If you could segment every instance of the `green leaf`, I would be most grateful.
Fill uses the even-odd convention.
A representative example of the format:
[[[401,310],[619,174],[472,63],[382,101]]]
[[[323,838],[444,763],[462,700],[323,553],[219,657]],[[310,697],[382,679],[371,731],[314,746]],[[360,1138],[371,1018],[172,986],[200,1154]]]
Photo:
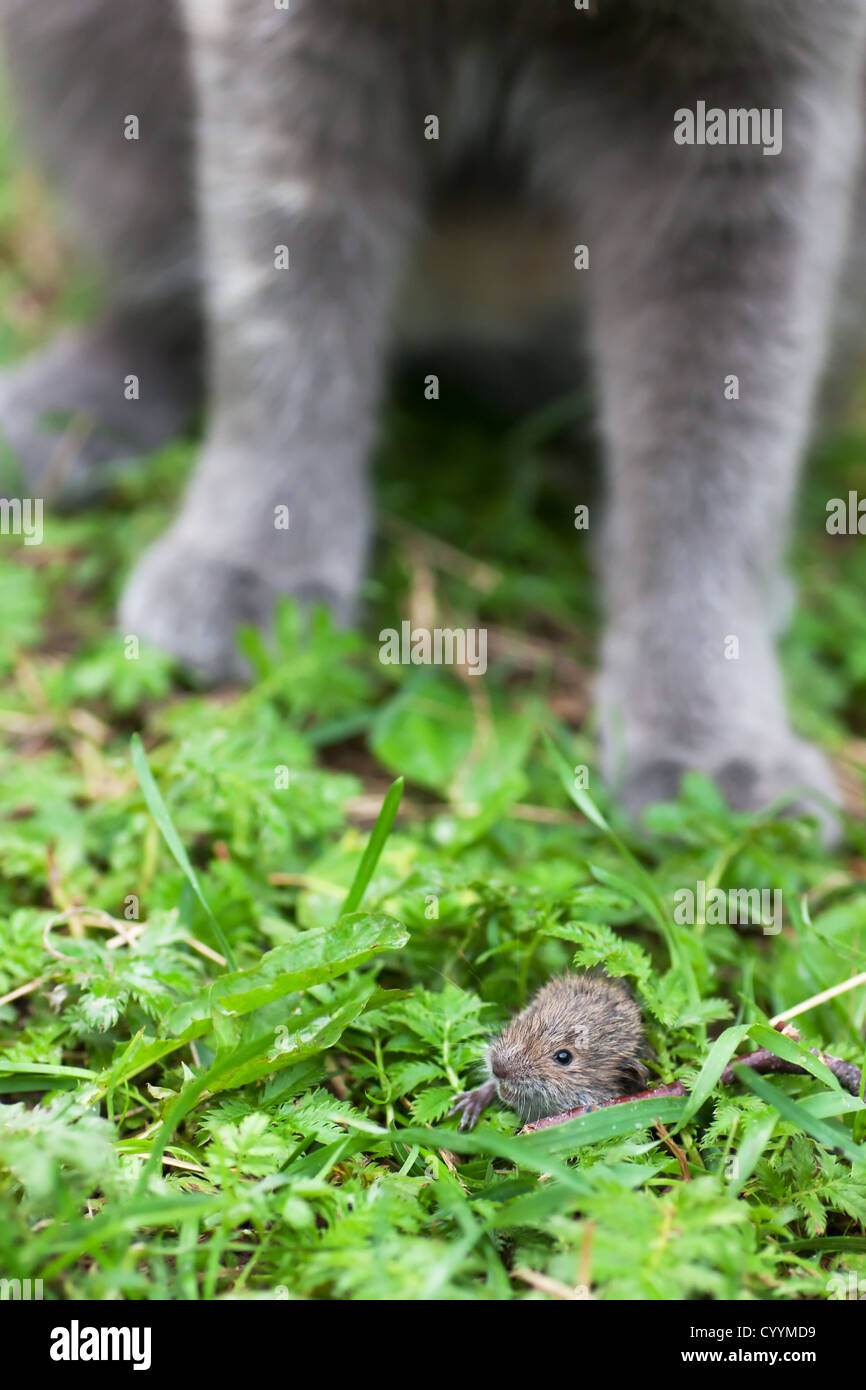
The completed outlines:
[[[290,994],[336,978],[368,960],[379,951],[403,948],[410,937],[406,929],[394,919],[385,915],[355,913],[343,918],[333,927],[305,932],[290,943],[266,953],[254,968],[219,977],[193,999],[173,1009],[165,1021],[166,1030],[186,1039],[199,1035],[211,1027],[216,1011],[236,1016],[243,1015]]]
[[[243,1044],[224,1059],[220,1055],[208,1073],[209,1079],[206,1089],[213,1094],[246,1085],[265,1076],[269,1076],[334,1046],[348,1026],[356,1021],[367,1008],[375,991],[373,983],[360,986],[333,1011],[315,1014],[299,1021],[299,1026],[277,1042],[273,1028],[253,1039],[255,1046]]]
[[[149,1156],[141,1172],[136,1191],[142,1192],[153,1174],[157,1171],[166,1148],[180,1123],[206,1092],[212,1094],[244,1085],[265,1075],[269,1075],[333,1045],[348,1025],[362,1013],[376,987],[369,985],[359,990],[335,1011],[307,1019],[299,1030],[278,1043],[273,1028],[256,1034],[239,1045],[217,1055],[211,1066],[186,1085],[170,1106],[153,1142]]]

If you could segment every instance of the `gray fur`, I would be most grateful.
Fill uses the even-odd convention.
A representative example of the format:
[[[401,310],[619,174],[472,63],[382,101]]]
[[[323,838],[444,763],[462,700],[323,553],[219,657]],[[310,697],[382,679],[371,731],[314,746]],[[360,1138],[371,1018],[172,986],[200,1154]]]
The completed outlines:
[[[597,0],[589,15],[558,0],[294,0],[286,13],[267,0],[181,0],[119,5],[107,0],[0,0],[10,53],[36,147],[61,185],[79,241],[109,270],[108,326],[119,344],[115,368],[94,370],[89,337],[76,340],[63,373],[36,358],[0,382],[0,417],[35,488],[47,465],[32,420],[40,398],[74,398],[95,418],[110,418],[117,381],[143,356],[142,445],[171,432],[195,396],[198,263],[204,267],[210,410],[204,452],[176,522],[134,571],[121,607],[122,627],[176,652],[215,680],[238,672],[232,632],[240,620],[267,624],[275,594],[323,597],[348,617],[364,570],[370,523],[365,476],[394,310],[420,233],[468,168],[473,188],[503,182],[564,229],[551,254],[569,264],[575,242],[591,246],[587,310],[611,494],[602,558],[607,620],[599,691],[607,768],[632,808],[671,791],[687,766],[714,773],[735,804],[753,808],[799,784],[835,796],[823,757],[790,731],[775,653],[783,552],[799,469],[830,344],[842,267],[859,274],[852,209],[862,161],[862,87],[866,0]],[[759,147],[681,147],[673,141],[674,111],[697,103],[783,109],[784,149],[768,159]],[[119,144],[118,125],[128,110],[142,116],[141,144]],[[442,140],[423,140],[424,117],[440,116]],[[199,227],[189,199],[193,163],[199,188]],[[289,532],[273,527],[275,506],[291,510]],[[740,401],[724,399],[727,375],[740,377]],[[197,110],[193,156],[187,54]],[[274,268],[274,248],[289,246],[290,270]],[[738,638],[739,660],[725,659],[726,638]],[[78,468],[102,468],[104,451]]]

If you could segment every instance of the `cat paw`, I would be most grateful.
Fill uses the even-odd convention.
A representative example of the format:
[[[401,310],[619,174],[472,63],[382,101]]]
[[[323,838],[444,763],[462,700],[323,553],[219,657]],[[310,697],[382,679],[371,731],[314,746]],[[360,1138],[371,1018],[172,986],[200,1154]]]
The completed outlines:
[[[135,567],[121,599],[118,621],[124,637],[135,637],[170,654],[209,684],[242,681],[249,677],[249,668],[237,649],[236,634],[241,625],[252,624],[266,630],[270,624],[276,594],[272,587],[251,569],[236,565],[185,542],[181,537],[169,532],[148,549]]]
[[[126,585],[119,608],[119,625],[124,636],[134,636],[172,655],[208,684],[249,680],[250,670],[237,648],[237,631],[240,626],[254,625],[267,636],[271,630],[275,603],[282,594],[294,597],[304,608],[318,603],[328,607],[340,625],[347,626],[354,617],[354,598],[337,593],[326,581],[319,582],[314,575],[281,576],[278,582],[260,572],[261,555],[248,563],[206,550],[197,534],[174,527],[147,550],[136,565]]]
[[[683,774],[691,769],[711,775],[733,810],[752,813],[763,811],[773,803],[780,801],[780,815],[808,814],[818,819],[822,841],[829,846],[840,840],[840,823],[832,808],[841,804],[841,795],[827,759],[820,750],[805,741],[791,737],[781,743],[768,740],[765,750],[688,760],[680,756],[665,756],[658,753],[634,760],[624,779],[619,798],[626,811],[637,821],[648,805],[676,798]]]

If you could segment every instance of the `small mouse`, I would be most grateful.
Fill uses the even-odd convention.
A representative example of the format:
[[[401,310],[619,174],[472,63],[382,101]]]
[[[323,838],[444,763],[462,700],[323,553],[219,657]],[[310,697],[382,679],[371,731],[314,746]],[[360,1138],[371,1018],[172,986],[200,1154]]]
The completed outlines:
[[[603,975],[567,973],[540,988],[526,1008],[513,1019],[487,1049],[488,1082],[473,1090],[459,1094],[450,1113],[461,1112],[460,1129],[471,1128],[496,1095],[527,1123],[580,1106],[595,1106],[643,1089],[648,1072],[640,1057],[645,1051],[641,1011],[624,982]]]

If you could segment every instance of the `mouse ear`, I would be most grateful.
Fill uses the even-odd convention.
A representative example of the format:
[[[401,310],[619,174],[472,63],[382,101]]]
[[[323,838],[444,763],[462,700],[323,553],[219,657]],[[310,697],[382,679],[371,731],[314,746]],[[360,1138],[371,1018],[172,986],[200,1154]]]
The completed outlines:
[[[624,1064],[620,1070],[620,1080],[622,1084],[624,1094],[628,1094],[645,1089],[649,1074],[647,1067],[641,1061],[635,1060]]]

